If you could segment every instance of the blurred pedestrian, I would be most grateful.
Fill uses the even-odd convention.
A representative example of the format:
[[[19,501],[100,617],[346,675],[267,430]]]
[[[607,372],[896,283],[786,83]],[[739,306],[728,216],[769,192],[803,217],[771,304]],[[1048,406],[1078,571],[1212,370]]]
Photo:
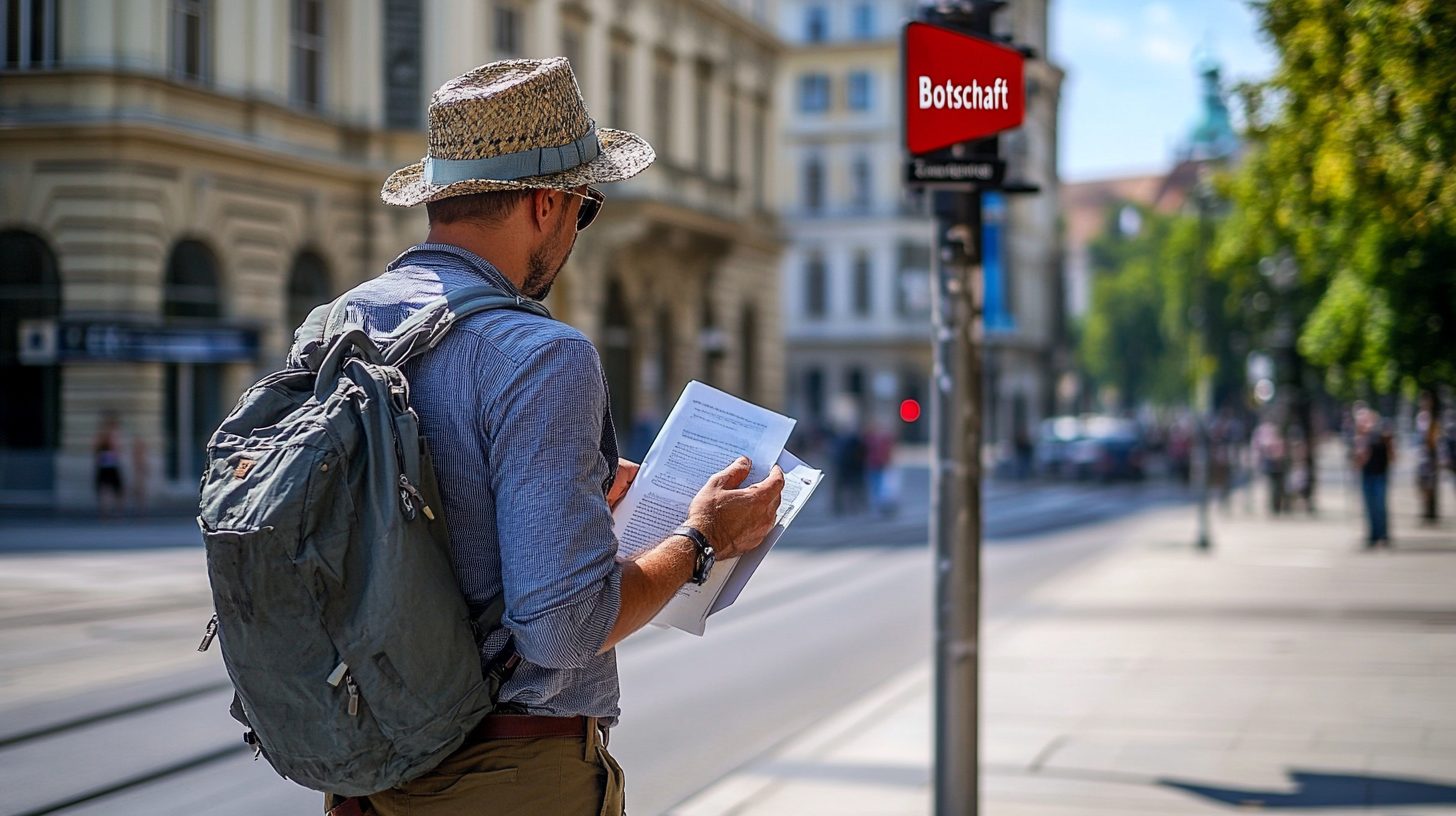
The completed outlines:
[[[1362,408],[1356,413],[1353,464],[1359,469],[1367,521],[1366,549],[1373,549],[1382,545],[1389,548],[1391,544],[1388,526],[1387,495],[1389,470],[1395,458],[1395,450],[1390,433],[1374,409]]]
[[[848,425],[833,440],[833,459],[835,467],[834,495],[833,504],[836,515],[844,515],[861,512],[866,508],[867,454],[864,436],[856,425]]]
[[[1443,458],[1447,470],[1451,471],[1453,487],[1456,487],[1456,410],[1448,408],[1444,412],[1442,443]]]
[[[1222,410],[1210,429],[1210,490],[1217,499],[1224,514],[1231,513],[1230,499],[1233,476],[1234,455],[1237,437],[1235,424],[1229,410]]]
[[[125,493],[121,466],[122,462],[122,444],[119,419],[115,411],[107,411],[102,415],[101,424],[93,444],[94,484],[100,516],[104,518],[115,516],[120,512]]]
[[[1286,511],[1286,483],[1288,463],[1288,454],[1283,433],[1277,423],[1267,418],[1255,430],[1253,443],[1261,470],[1267,478],[1269,494],[1269,508],[1271,515],[1278,515]]]
[[[1014,434],[1013,445],[1015,464],[1015,478],[1022,481],[1029,479],[1033,472],[1034,444],[1031,436],[1024,423],[1019,424]]]
[[[871,508],[876,514],[886,516],[892,515],[898,510],[898,474],[893,464],[894,436],[884,422],[875,422],[867,429],[865,437],[866,457],[866,468],[869,484],[869,498]]]
[[[1433,524],[1439,520],[1439,498],[1441,431],[1436,396],[1428,390],[1420,395],[1420,408],[1415,419],[1418,443],[1416,477],[1416,483],[1421,502],[1421,518],[1424,524]]]

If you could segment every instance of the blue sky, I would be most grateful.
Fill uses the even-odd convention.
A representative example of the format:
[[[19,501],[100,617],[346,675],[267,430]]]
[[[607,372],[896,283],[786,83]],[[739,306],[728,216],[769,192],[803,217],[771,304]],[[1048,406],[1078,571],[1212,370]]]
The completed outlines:
[[[1258,30],[1253,14],[1241,0],[1051,0],[1050,57],[1068,73],[1061,92],[1059,159],[1061,175],[1066,182],[1164,170],[1197,116],[1199,87],[1194,68],[1194,50],[1207,47],[1222,65],[1225,83],[1267,77],[1274,65],[1274,52]]]

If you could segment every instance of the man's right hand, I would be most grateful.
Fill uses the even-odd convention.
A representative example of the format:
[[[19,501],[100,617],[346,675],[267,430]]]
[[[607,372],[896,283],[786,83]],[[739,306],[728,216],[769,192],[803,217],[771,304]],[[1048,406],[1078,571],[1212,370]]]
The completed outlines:
[[[695,497],[690,507],[687,523],[703,533],[713,548],[716,560],[722,561],[736,557],[759,546],[773,527],[780,503],[785,477],[781,468],[775,465],[763,482],[739,488],[752,467],[747,457],[740,457],[726,468],[712,476]]]

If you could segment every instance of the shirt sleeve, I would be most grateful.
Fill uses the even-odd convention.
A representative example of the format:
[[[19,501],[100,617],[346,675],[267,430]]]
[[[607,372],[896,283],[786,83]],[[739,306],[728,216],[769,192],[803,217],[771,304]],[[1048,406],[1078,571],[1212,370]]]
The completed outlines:
[[[620,606],[621,574],[611,516],[601,488],[609,468],[600,450],[607,396],[597,351],[586,338],[558,338],[545,343],[520,364],[506,388],[486,407],[491,487],[494,495],[506,609],[504,623],[513,633],[523,659],[547,668],[580,668],[596,655],[616,622]]]

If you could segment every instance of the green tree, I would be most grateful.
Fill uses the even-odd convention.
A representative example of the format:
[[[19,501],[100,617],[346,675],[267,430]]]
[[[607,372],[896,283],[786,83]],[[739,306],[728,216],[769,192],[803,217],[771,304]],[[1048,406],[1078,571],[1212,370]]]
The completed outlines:
[[[1137,215],[1138,229],[1129,234],[1120,230],[1122,207],[1109,212],[1108,228],[1089,247],[1092,276],[1091,305],[1080,336],[1079,354],[1083,369],[1098,385],[1115,387],[1126,406],[1146,402],[1163,405],[1188,404],[1198,375],[1212,376],[1215,405],[1236,397],[1242,375],[1239,357],[1247,345],[1235,338],[1235,326],[1220,306],[1226,298],[1224,282],[1207,279],[1205,262],[1214,216],[1204,220],[1193,214],[1164,214],[1127,204]]]
[[[1438,0],[1263,0],[1252,5],[1279,54],[1278,68],[1267,82],[1243,88],[1250,153],[1224,190],[1234,206],[1219,232],[1213,263],[1228,291],[1230,311],[1244,306],[1269,286],[1258,272],[1261,259],[1291,252],[1298,269],[1298,282],[1283,305],[1298,313],[1300,355],[1325,371],[1327,384],[1338,393],[1388,392],[1401,385],[1425,386],[1456,381],[1456,152],[1456,62],[1448,50],[1456,38],[1456,3]]]

